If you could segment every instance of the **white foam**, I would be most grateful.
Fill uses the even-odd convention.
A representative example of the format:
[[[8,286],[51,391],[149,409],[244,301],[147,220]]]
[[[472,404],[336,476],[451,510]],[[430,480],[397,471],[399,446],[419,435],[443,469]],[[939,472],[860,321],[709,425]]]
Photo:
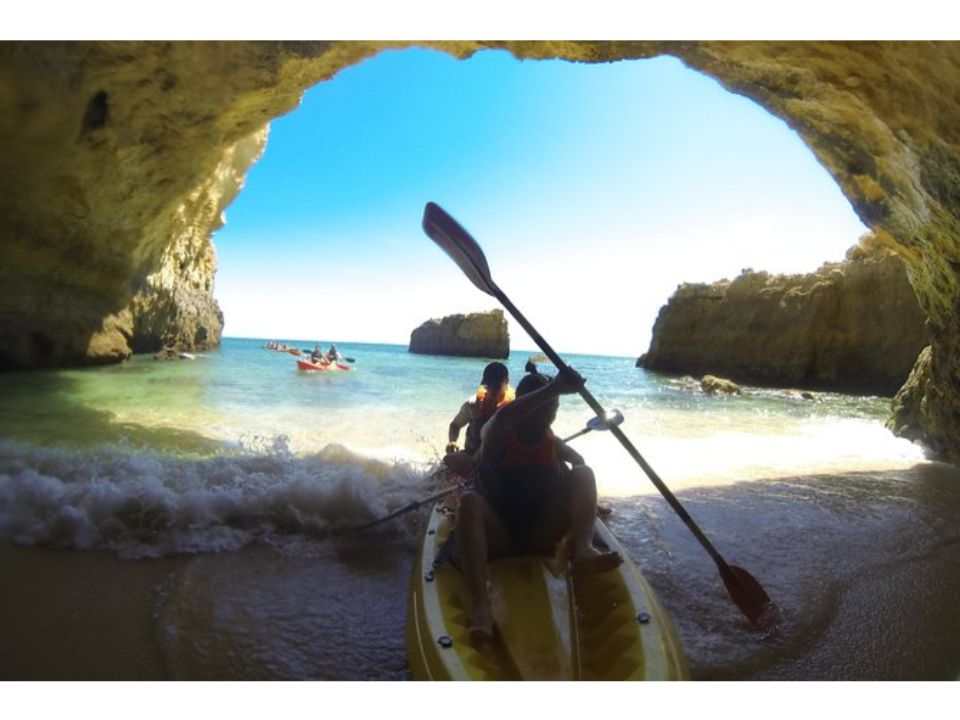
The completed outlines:
[[[37,448],[0,440],[0,536],[21,544],[36,544],[83,549],[107,549],[134,557],[237,549],[259,537],[282,534],[324,535],[331,529],[361,524],[424,495],[424,467],[403,463],[388,463],[364,458],[334,444],[313,455],[295,456],[287,451],[284,437],[247,439],[243,450],[208,459],[185,459],[113,446],[89,451]]]
[[[877,421],[855,418],[814,418],[786,423],[717,429],[700,437],[680,437],[632,430],[627,433],[650,464],[673,490],[710,485],[718,485],[804,475],[829,474],[904,469],[926,461],[922,447],[893,434]],[[597,473],[599,490],[602,495],[618,496],[657,492],[613,437],[586,436],[580,450]]]

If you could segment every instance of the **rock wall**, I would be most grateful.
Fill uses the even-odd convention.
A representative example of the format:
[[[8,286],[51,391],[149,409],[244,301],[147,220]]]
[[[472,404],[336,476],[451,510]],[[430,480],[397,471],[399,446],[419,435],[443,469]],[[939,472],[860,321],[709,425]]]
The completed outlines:
[[[413,44],[352,42],[34,43],[0,43],[0,223],[0,366],[36,367],[121,359],[128,351],[135,321],[131,300],[160,269],[166,250],[178,240],[181,214],[197,191],[207,186],[232,148],[296,106],[302,91],[384,48]],[[931,350],[921,434],[952,459],[960,459],[960,159],[960,44],[953,42],[479,42],[459,41],[424,43],[463,58],[487,47],[506,48],[519,58],[563,58],[587,63],[670,55],[715,78],[729,90],[752,98],[795,130],[837,182],[864,223],[901,255],[931,331]],[[207,237],[219,220],[196,217],[196,237]],[[195,197],[196,206],[216,207],[221,199]]]
[[[509,354],[509,337],[508,326],[502,310],[497,309],[490,312],[452,315],[437,319],[431,319],[412,331],[409,346],[409,352],[423,354],[494,358],[507,358]]]
[[[649,351],[642,357],[642,367],[666,372],[699,375],[712,372],[753,384],[821,389],[892,396],[902,386],[928,339],[924,326],[925,319],[906,276],[904,264],[891,252],[871,245],[869,240],[849,250],[847,262],[824,264],[815,274],[771,275],[765,272],[745,271],[732,281],[681,285],[657,316]]]
[[[211,235],[223,222],[223,210],[239,190],[248,168],[264,148],[268,120],[295,107],[304,89],[374,51],[367,45],[300,44],[293,53],[282,43],[17,43],[0,43],[0,183],[0,368],[43,367],[111,362],[164,345],[196,350],[218,343],[223,319],[213,297],[215,264]]]

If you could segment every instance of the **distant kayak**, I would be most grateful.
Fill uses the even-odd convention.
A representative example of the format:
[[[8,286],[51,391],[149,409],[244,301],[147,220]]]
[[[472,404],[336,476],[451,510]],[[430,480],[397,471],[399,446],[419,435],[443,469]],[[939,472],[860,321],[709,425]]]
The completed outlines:
[[[300,350],[296,349],[288,349],[287,352],[292,355],[297,356],[301,356],[302,354]]]
[[[351,370],[349,365],[338,363],[330,363],[322,364],[304,360],[297,360],[297,366],[300,370],[315,371],[347,371]]]

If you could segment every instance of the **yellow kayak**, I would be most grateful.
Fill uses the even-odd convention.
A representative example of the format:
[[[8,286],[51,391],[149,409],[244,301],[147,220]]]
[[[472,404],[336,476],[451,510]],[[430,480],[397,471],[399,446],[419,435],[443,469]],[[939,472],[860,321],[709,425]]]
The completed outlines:
[[[467,635],[469,601],[461,572],[446,563],[434,568],[434,558],[453,525],[453,512],[441,502],[432,509],[413,574],[408,605],[407,634],[408,657],[415,680],[684,680],[689,676],[679,640],[668,616],[656,600],[652,589],[606,526],[598,518],[595,522],[594,544],[620,552],[625,561],[617,570],[585,576],[554,575],[543,557],[531,556],[500,559],[490,564],[491,597],[497,629],[496,640],[475,649]]]

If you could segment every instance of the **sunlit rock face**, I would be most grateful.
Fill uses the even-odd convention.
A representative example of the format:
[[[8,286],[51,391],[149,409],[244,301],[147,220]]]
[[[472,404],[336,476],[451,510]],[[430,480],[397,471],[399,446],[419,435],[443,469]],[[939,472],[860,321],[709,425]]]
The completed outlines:
[[[289,51],[283,44],[201,43],[107,43],[0,43],[0,234],[0,367],[9,368],[88,364],[119,361],[134,351],[151,351],[163,345],[196,350],[218,343],[223,321],[213,296],[216,262],[210,234],[223,223],[223,211],[239,190],[245,173],[264,147],[268,120],[295,107],[304,89],[373,52],[367,45],[302,44]]]
[[[0,45],[0,179],[0,365],[26,367],[116,361],[131,351],[135,329],[156,324],[136,318],[144,310],[132,298],[164,284],[156,273],[179,276],[175,257],[192,257],[211,265],[209,283],[195,281],[189,297],[212,296],[212,253],[170,249],[179,243],[207,243],[233,193],[213,179],[227,166],[243,166],[227,157],[275,117],[295,108],[303,90],[387,46],[383,43],[8,43]],[[836,43],[552,42],[508,43],[451,42],[430,44],[462,58],[486,47],[505,47],[519,57],[599,62],[670,54],[756,101],[795,129],[838,183],[864,223],[903,258],[921,306],[930,321],[931,349],[922,436],[950,457],[960,459],[960,327],[957,323],[960,256],[960,48],[956,43]],[[175,324],[194,312],[157,312]],[[184,333],[151,329],[150,336],[180,338]]]
[[[824,264],[815,274],[777,275],[747,270],[736,278],[709,284],[683,284],[661,310],[654,326],[650,349],[642,358],[643,368],[681,374],[718,373],[751,384],[809,388],[893,396],[903,384],[927,341],[923,316],[899,258],[884,248],[870,247],[869,239],[849,251],[846,262]]]
[[[409,347],[409,352],[423,354],[478,357],[487,358],[505,358],[509,356],[509,339],[508,326],[502,310],[497,309],[489,312],[452,315],[426,321],[412,332]]]

